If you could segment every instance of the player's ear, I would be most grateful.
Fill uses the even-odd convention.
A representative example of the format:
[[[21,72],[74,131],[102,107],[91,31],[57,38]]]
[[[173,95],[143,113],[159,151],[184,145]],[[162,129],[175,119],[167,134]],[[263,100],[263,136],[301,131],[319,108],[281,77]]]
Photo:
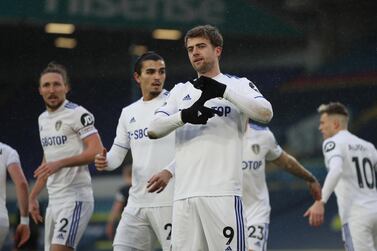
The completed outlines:
[[[66,89],[66,94],[70,92],[71,89],[71,85],[69,83],[65,83]]]
[[[140,75],[136,72],[135,71],[133,75],[135,80],[138,84],[139,86],[140,84]]]
[[[219,57],[220,57],[222,53],[222,47],[221,46],[217,46],[216,48],[215,46],[215,52],[218,58]]]

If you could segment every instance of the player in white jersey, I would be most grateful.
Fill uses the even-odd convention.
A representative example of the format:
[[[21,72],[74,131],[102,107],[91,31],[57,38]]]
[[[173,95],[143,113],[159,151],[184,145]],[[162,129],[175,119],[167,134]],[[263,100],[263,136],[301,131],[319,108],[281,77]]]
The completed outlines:
[[[335,191],[342,228],[343,240],[347,251],[377,251],[377,151],[374,145],[354,135],[348,131],[348,123],[349,117],[347,109],[343,104],[336,102],[321,105],[318,110],[321,115],[319,128],[324,137],[323,148],[324,159],[328,172],[322,190],[322,200],[316,202],[310,207],[306,213],[309,218],[310,225],[314,226],[318,226],[322,224],[324,219],[324,210],[325,204],[333,191]]]
[[[85,230],[92,214],[94,205],[94,201],[88,164],[94,161],[95,155],[101,152],[103,147],[99,136],[94,126],[94,116],[84,108],[66,100],[66,95],[69,90],[69,83],[67,73],[64,66],[51,62],[41,73],[39,83],[39,92],[43,99],[47,109],[38,118],[40,138],[44,154],[42,163],[33,174],[38,179],[29,196],[29,209],[33,219],[37,223],[42,222],[37,198],[42,189],[47,186],[49,200],[45,220],[45,251],[70,251],[75,249]]]
[[[18,205],[20,212],[20,224],[17,226],[14,238],[17,247],[21,246],[29,239],[30,235],[29,223],[28,208],[28,183],[26,179],[22,170],[20,161],[19,156],[16,150],[5,144],[0,142],[0,251],[8,234],[9,228],[9,223],[8,212],[6,206],[6,176],[8,171],[11,178],[15,185],[17,197]]]
[[[174,183],[170,182],[162,193],[149,193],[147,189],[148,181],[153,174],[159,171],[152,183],[168,180],[173,175],[167,170],[162,170],[172,162],[175,153],[174,146],[174,133],[157,141],[149,139],[147,134],[148,126],[156,109],[163,105],[166,101],[168,93],[163,87],[166,76],[166,69],[165,62],[161,56],[154,52],[148,52],[137,59],[134,69],[134,78],[141,88],[142,98],[123,109],[118,123],[116,135],[113,145],[107,154],[97,155],[95,162],[97,169],[110,171],[120,166],[129,150],[131,150],[133,159],[132,168],[132,185],[129,191],[129,198],[116,231],[113,246],[115,251],[150,251],[157,237],[164,251],[169,250],[171,235],[171,221]]]
[[[148,132],[149,138],[160,138],[176,130],[176,152],[175,189],[173,215],[172,249],[181,251],[190,250],[235,250],[242,251],[246,250],[242,203],[241,199],[242,191],[242,171],[241,167],[242,153],[242,140],[249,117],[261,122],[269,122],[272,117],[272,109],[270,104],[259,92],[252,82],[245,78],[239,78],[222,74],[219,65],[223,42],[221,34],[215,27],[208,25],[195,27],[186,33],[185,44],[191,64],[198,74],[196,81],[177,84],[170,93],[166,105],[157,110]]]
[[[266,127],[250,122],[247,129],[244,137],[243,158],[242,164],[243,176],[243,199],[247,221],[248,241],[249,251],[267,251],[268,230],[270,219],[270,212],[271,210],[265,172],[266,162],[271,162],[296,176],[301,178],[307,182],[309,189],[315,200],[321,199],[321,188],[316,178],[309,172],[292,156],[287,153],[278,145],[272,132]]]

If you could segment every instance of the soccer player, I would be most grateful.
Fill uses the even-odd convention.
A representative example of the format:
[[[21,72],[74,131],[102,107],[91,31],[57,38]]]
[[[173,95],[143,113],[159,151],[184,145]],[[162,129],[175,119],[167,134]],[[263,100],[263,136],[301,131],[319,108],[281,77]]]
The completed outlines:
[[[113,240],[114,236],[114,226],[116,222],[120,217],[122,213],[123,209],[126,205],[128,200],[129,194],[129,190],[131,186],[132,182],[132,176],[131,166],[127,166],[123,168],[123,175],[124,185],[120,187],[120,189],[116,192],[115,197],[110,214],[109,215],[106,226],[106,234],[110,240]]]
[[[242,203],[241,199],[242,191],[242,140],[246,127],[249,118],[266,123],[272,118],[272,106],[262,95],[250,80],[220,73],[219,59],[221,55],[223,43],[222,35],[215,27],[208,25],[195,27],[187,32],[184,40],[190,62],[198,75],[197,79],[191,82],[177,84],[171,91],[166,104],[156,111],[155,117],[151,123],[148,132],[149,138],[161,138],[175,130],[176,134],[176,152],[175,189],[173,215],[172,249],[181,251],[190,250],[235,250],[242,251],[246,250]]]
[[[20,224],[17,226],[14,238],[17,247],[21,246],[29,239],[30,235],[29,223],[28,208],[28,183],[26,179],[22,170],[20,161],[19,156],[16,150],[7,145],[0,142],[0,251],[8,234],[9,228],[9,223],[8,212],[6,206],[6,180],[7,170],[16,188],[17,199],[20,212]]]
[[[155,110],[166,102],[168,92],[163,87],[166,76],[166,67],[164,59],[155,52],[147,52],[139,57],[134,66],[134,78],[141,89],[142,97],[137,101],[124,108],[119,119],[115,140],[109,152],[96,156],[95,164],[98,170],[113,170],[121,165],[128,151],[132,151],[133,162],[132,167],[132,185],[130,189],[128,202],[123,212],[117,228],[113,244],[114,251],[150,251],[157,237],[164,251],[169,251],[171,235],[171,225],[174,182],[170,182],[162,193],[148,193],[147,186],[150,176],[159,171],[158,176],[172,176],[168,170],[161,170],[172,162],[175,153],[174,144],[175,136],[173,134],[156,141],[149,139],[147,134],[148,126],[154,114]]]
[[[248,245],[249,251],[263,251],[267,250],[268,233],[270,218],[270,212],[271,210],[265,172],[266,162],[268,161],[273,163],[296,176],[306,181],[311,192],[315,200],[321,199],[321,188],[316,178],[309,172],[292,156],[287,153],[278,145],[272,132],[266,127],[250,122],[247,129],[244,139],[242,168],[243,172],[243,198],[247,222],[248,238]]]
[[[307,211],[305,215],[309,217],[309,224],[313,226],[320,226],[324,220],[325,205],[333,191],[335,191],[342,228],[343,240],[347,251],[377,251],[377,150],[371,143],[359,138],[348,131],[349,114],[345,106],[338,102],[332,102],[328,104],[322,104],[318,109],[320,116],[320,122],[319,129],[324,137],[323,147],[324,161],[328,171],[322,190],[322,199],[315,202]]]
[[[94,161],[95,155],[101,152],[103,147],[100,138],[94,125],[94,116],[83,107],[66,100],[66,95],[70,88],[67,72],[64,66],[50,62],[40,75],[39,84],[39,92],[43,99],[47,110],[39,116],[39,124],[40,138],[44,154],[42,164],[35,170],[34,175],[37,179],[29,197],[29,209],[33,219],[37,223],[43,221],[39,210],[38,195],[46,185],[50,201],[46,210],[45,225],[45,251],[70,251],[75,249],[84,233],[93,212],[94,202],[90,174],[88,168],[88,164]]]

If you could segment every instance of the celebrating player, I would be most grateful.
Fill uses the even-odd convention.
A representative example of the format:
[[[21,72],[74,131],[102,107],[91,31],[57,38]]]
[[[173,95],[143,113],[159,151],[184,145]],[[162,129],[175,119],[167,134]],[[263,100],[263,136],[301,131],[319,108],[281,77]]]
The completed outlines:
[[[242,140],[246,127],[249,118],[268,123],[272,117],[272,109],[270,103],[265,99],[252,82],[245,78],[225,75],[220,72],[219,61],[222,51],[223,41],[222,36],[216,28],[209,25],[195,27],[187,32],[184,40],[190,62],[198,74],[198,78],[191,82],[177,84],[171,91],[166,104],[156,111],[155,119],[151,122],[148,132],[149,138],[160,138],[176,130],[176,149],[175,192],[173,214],[172,249],[181,251],[202,250],[235,250],[242,251],[246,250],[242,202],[240,197],[242,193],[242,171],[240,166],[242,158]]]

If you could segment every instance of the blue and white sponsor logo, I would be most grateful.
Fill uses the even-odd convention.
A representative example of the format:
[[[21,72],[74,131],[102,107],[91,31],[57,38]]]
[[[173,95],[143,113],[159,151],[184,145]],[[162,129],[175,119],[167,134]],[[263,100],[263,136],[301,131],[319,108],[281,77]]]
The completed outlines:
[[[146,138],[144,137],[148,138],[148,133],[147,135],[148,128],[143,128],[145,129],[136,129],[132,131],[128,131],[128,138],[129,140],[132,139],[136,140]]]
[[[217,115],[227,117],[231,112],[231,107],[227,106],[214,106],[210,108],[217,110],[220,113],[217,113]]]
[[[245,160],[247,161],[242,161],[242,169],[245,170],[253,170],[251,169],[255,170],[259,169],[262,165],[262,161],[257,161],[249,160]]]
[[[53,146],[58,145],[63,145],[67,142],[67,138],[68,139],[66,135],[58,135],[60,136],[45,137],[41,138],[41,143],[43,147]]]

